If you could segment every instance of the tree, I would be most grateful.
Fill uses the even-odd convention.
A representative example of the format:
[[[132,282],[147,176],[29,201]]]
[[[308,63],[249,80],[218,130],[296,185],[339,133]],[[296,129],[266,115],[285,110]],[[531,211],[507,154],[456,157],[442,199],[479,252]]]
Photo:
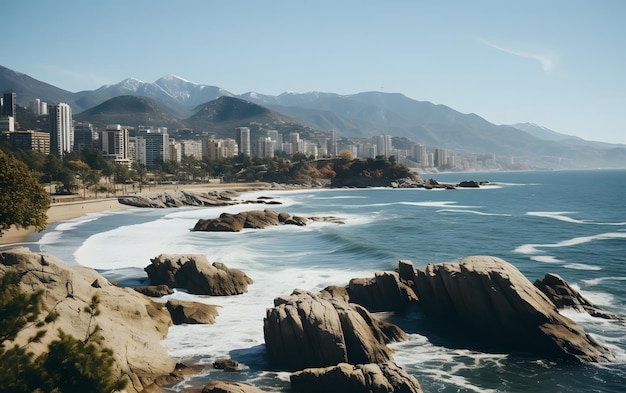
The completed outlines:
[[[344,160],[349,161],[353,160],[353,153],[349,150],[341,150],[338,154],[339,158],[343,159]]]
[[[39,183],[28,169],[26,165],[12,156],[0,151],[0,236],[13,225],[19,228],[26,228],[33,225],[38,231],[45,229],[47,222],[47,211],[50,205],[50,198],[43,187]]]
[[[45,159],[44,168],[44,173],[47,177],[50,184],[50,194],[52,194],[52,186],[54,181],[58,179],[59,175],[63,170],[63,164],[61,160],[53,154],[49,154]]]
[[[77,173],[81,180],[83,188],[83,200],[86,196],[86,188],[88,187],[87,180],[88,175],[91,170],[88,164],[82,161],[78,160],[68,161],[67,166],[73,171]]]

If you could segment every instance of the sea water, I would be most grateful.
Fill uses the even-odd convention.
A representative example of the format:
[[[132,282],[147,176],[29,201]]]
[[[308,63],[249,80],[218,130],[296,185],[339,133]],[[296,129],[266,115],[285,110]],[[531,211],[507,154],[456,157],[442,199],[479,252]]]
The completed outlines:
[[[207,208],[137,209],[95,214],[51,226],[38,241],[39,249],[54,254],[69,263],[92,267],[120,285],[135,286],[149,284],[143,268],[160,253],[198,253],[244,271],[254,280],[246,294],[228,297],[194,296],[178,289],[171,297],[219,305],[219,314],[214,325],[173,325],[163,343],[171,355],[187,363],[210,364],[217,359],[232,358],[240,362],[241,372],[206,371],[174,386],[171,391],[202,386],[212,379],[246,381],[266,390],[289,392],[289,374],[273,370],[266,358],[263,335],[263,317],[276,296],[289,294],[296,288],[317,292],[329,285],[346,285],[352,277],[371,277],[377,271],[394,269],[400,259],[411,260],[418,269],[429,263],[455,261],[470,255],[495,255],[513,264],[532,281],[550,272],[560,275],[596,305],[626,318],[626,171],[622,170],[587,171],[455,173],[433,175],[438,181],[455,183],[464,180],[488,180],[490,184],[477,189],[435,190],[413,189],[349,189],[286,191],[262,191],[241,195],[241,200],[269,196],[282,205],[241,205]],[[597,365],[565,365],[530,356],[490,353],[459,347],[442,336],[422,330],[422,316],[413,314],[398,316],[386,313],[377,315],[399,324],[409,335],[409,341],[393,344],[394,360],[419,380],[425,392],[626,392],[626,324],[622,321],[610,321],[568,311],[563,313],[580,323],[591,335],[615,352],[617,362]],[[306,227],[284,226],[230,233],[192,232],[196,220],[217,217],[220,213],[266,208],[307,216],[336,216],[346,223],[311,222]]]

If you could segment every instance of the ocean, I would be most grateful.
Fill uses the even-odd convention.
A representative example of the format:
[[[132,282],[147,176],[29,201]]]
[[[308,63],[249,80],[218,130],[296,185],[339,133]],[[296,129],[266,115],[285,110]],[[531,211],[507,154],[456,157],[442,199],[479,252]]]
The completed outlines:
[[[295,287],[315,292],[329,285],[346,285],[352,277],[371,277],[377,271],[394,269],[400,259],[411,260],[417,268],[430,263],[453,261],[472,255],[493,255],[514,264],[531,282],[547,273],[559,274],[593,303],[625,318],[626,287],[626,170],[581,171],[454,173],[424,175],[445,183],[465,180],[486,180],[491,183],[478,189],[435,190],[413,189],[356,189],[264,191],[243,194],[240,199],[254,199],[260,196],[272,197],[283,205],[239,205],[221,208],[135,209],[94,214],[53,225],[36,239],[38,249],[56,255],[68,263],[92,267],[111,280],[127,286],[148,285],[143,268],[160,253],[198,253],[244,271],[254,280],[247,294],[229,297],[200,297],[177,290],[171,297],[198,301],[221,306],[215,325],[173,325],[163,343],[171,355],[187,363],[210,364],[217,359],[232,358],[240,362],[241,372],[206,371],[174,386],[171,391],[203,386],[211,379],[245,381],[268,391],[289,392],[289,373],[273,371],[265,356],[262,319],[276,296],[290,294]],[[589,333],[617,354],[615,363],[571,366],[536,358],[484,352],[455,347],[443,337],[427,337],[420,329],[420,315],[378,315],[398,323],[409,335],[409,341],[393,344],[395,361],[417,378],[426,392],[626,392],[626,324],[568,311],[563,313],[580,323]],[[299,215],[335,216],[344,219],[345,224],[315,222],[304,227],[284,226],[233,233],[211,233],[190,231],[198,219],[216,217],[224,211],[233,212],[267,207]]]

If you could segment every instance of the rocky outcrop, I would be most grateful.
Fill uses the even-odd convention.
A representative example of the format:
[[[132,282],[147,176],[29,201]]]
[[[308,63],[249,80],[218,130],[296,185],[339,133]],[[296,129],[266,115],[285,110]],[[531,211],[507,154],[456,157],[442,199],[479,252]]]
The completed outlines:
[[[422,393],[421,388],[417,380],[393,362],[387,362],[379,364],[364,364],[354,365],[343,363],[324,368],[310,368],[292,374],[290,378],[292,388],[296,391],[304,393],[315,393],[319,392],[332,393]]]
[[[194,294],[218,296],[236,295],[247,292],[247,286],[253,282],[245,273],[237,269],[232,269],[219,262],[210,263],[204,254],[162,254],[151,260],[151,264],[144,269],[147,273],[152,285],[166,285],[171,288],[183,288]]]
[[[264,332],[266,348],[270,358],[279,364],[292,370],[297,370],[308,367],[326,367],[343,362],[354,363],[374,363],[385,362],[391,359],[391,350],[385,345],[391,340],[381,329],[377,322],[366,309],[361,306],[331,299],[329,300],[312,293],[296,289],[290,296],[275,298],[274,307],[267,310],[264,322]]]
[[[156,303],[134,290],[115,286],[94,270],[82,267],[68,266],[54,256],[43,253],[34,253],[25,248],[14,248],[0,252],[0,276],[10,269],[16,269],[22,276],[20,287],[27,292],[43,290],[43,308],[42,318],[53,309],[59,316],[50,326],[44,325],[50,329],[39,343],[30,343],[27,348],[36,355],[44,352],[51,341],[57,338],[56,330],[61,329],[66,333],[82,340],[93,326],[97,324],[102,329],[98,332],[103,338],[103,344],[112,350],[115,361],[114,366],[121,375],[126,375],[130,382],[125,391],[136,392],[151,384],[157,376],[169,374],[174,368],[176,362],[169,357],[161,341],[166,335],[171,322],[169,314],[160,304]],[[83,311],[89,304],[94,295],[99,298],[98,313],[90,325],[91,314]],[[20,345],[38,329],[35,325],[20,332],[15,343]],[[97,281],[98,287],[91,285]]]
[[[215,323],[215,319],[218,315],[217,306],[213,305],[196,302],[175,300],[170,300],[166,302],[166,307],[170,314],[175,325],[186,324],[211,324]]]
[[[608,349],[601,345],[590,336],[575,322],[559,314],[554,305],[541,291],[534,286],[512,265],[499,258],[486,256],[472,256],[464,259],[458,263],[431,264],[416,272],[414,289],[418,296],[420,306],[427,312],[449,322],[448,326],[458,326],[462,334],[486,342],[502,350],[517,350],[569,361],[600,362],[612,360],[613,356]]]
[[[417,297],[412,289],[407,285],[400,281],[399,274],[395,272],[377,272],[373,278],[357,278],[350,280],[347,289],[350,301],[357,303],[365,307],[371,312],[388,311],[400,311],[405,309],[411,304],[417,301]]]
[[[597,307],[581,295],[578,291],[573,288],[563,279],[558,275],[549,273],[545,275],[543,279],[537,279],[534,284],[537,288],[543,292],[558,309],[573,309],[579,312],[586,312],[593,316],[606,319],[620,319],[615,315],[605,311]]]
[[[259,204],[277,205],[282,203],[267,197],[260,197],[254,200],[239,200],[234,198],[239,195],[236,192],[228,190],[212,191],[205,193],[198,193],[179,190],[166,190],[168,191],[143,195],[126,195],[118,197],[119,203],[135,207],[146,208],[168,208],[188,206],[209,206],[214,207],[235,205],[238,204],[250,204],[254,203]]]
[[[149,208],[165,208],[187,206],[226,206],[239,203],[232,198],[237,194],[227,191],[219,192],[215,191],[201,195],[189,192],[178,190],[169,190],[163,192],[145,195],[126,195],[117,198],[119,203],[136,207]]]
[[[343,221],[335,217],[307,217],[294,216],[285,212],[278,213],[270,209],[256,210],[243,212],[235,214],[223,213],[217,218],[211,219],[200,219],[194,226],[194,231],[221,232],[238,232],[244,229],[262,229],[269,226],[284,225],[293,225],[302,226],[306,225],[309,220],[316,221],[322,221],[338,223],[343,223]]]
[[[201,393],[264,393],[264,391],[254,386],[238,382],[223,381],[215,380],[210,383],[204,387],[201,391]]]

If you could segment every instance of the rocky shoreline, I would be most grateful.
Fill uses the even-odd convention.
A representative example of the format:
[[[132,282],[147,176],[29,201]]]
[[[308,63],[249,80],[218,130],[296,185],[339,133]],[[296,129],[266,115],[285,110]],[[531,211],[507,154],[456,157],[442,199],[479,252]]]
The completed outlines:
[[[617,318],[592,305],[558,276],[548,275],[532,284],[512,265],[498,258],[487,256],[473,256],[456,263],[431,264],[416,270],[410,261],[399,261],[396,271],[378,272],[368,278],[354,278],[345,287],[333,286],[316,293],[295,289],[290,295],[276,296],[273,306],[267,309],[263,329],[267,353],[277,370],[291,370],[291,387],[299,392],[328,391],[355,392],[421,392],[419,382],[396,364],[388,344],[406,339],[403,328],[375,318],[373,312],[421,312],[436,324],[461,327],[446,331],[465,347],[488,348],[504,353],[526,353],[553,361],[576,364],[612,362],[613,354],[590,336],[576,323],[557,312],[564,307],[586,312],[590,310],[606,318]],[[220,316],[217,307],[199,303],[174,301],[156,302],[141,294],[147,288],[119,288],[91,269],[67,266],[52,255],[32,252],[24,248],[14,248],[0,252],[0,272],[15,269],[23,275],[21,287],[27,291],[42,290],[46,292],[44,309],[56,309],[60,316],[54,326],[76,336],[84,335],[84,316],[78,312],[94,294],[102,299],[102,313],[97,317],[105,344],[115,353],[117,371],[130,380],[127,392],[157,392],[159,388],[180,381],[184,374],[198,372],[199,367],[185,367],[169,357],[160,343],[172,323],[212,323]],[[154,290],[153,295],[169,294],[173,288],[182,288],[194,293],[216,296],[235,296],[246,291],[253,282],[243,271],[228,268],[219,262],[210,263],[203,254],[157,255],[145,269]],[[212,381],[201,392],[261,392],[258,388],[246,384]],[[238,370],[235,358],[213,366]],[[42,351],[44,342],[30,344],[33,352]]]
[[[206,192],[179,190],[166,190],[158,193],[138,195],[126,195],[118,197],[118,203],[125,205],[143,208],[165,208],[191,206],[210,207],[230,206],[237,204],[254,204],[277,205],[281,203],[272,198],[261,196],[255,199],[239,199],[240,194],[232,190],[214,190]],[[256,187],[250,187],[251,190],[266,190],[270,191],[283,190],[306,189],[352,188],[384,187],[398,189],[414,188],[433,189],[477,188],[492,184],[488,181],[467,180],[456,184],[441,183],[434,179],[396,179],[392,180],[386,179],[356,178],[340,183],[332,183],[319,180],[301,184],[286,185],[275,183],[265,183]]]

